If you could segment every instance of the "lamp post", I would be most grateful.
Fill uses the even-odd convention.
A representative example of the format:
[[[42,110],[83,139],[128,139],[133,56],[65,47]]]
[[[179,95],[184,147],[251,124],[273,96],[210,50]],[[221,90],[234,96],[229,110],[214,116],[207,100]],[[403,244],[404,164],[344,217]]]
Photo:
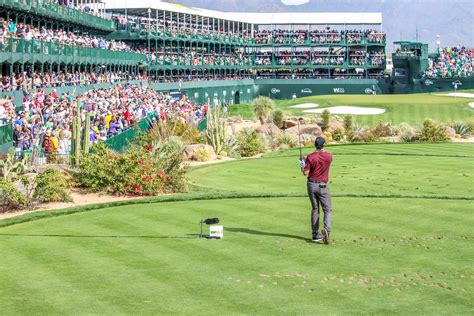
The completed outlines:
[[[439,52],[440,44],[441,44],[440,39],[440,35],[436,35],[436,40],[437,38],[436,42],[438,50]]]

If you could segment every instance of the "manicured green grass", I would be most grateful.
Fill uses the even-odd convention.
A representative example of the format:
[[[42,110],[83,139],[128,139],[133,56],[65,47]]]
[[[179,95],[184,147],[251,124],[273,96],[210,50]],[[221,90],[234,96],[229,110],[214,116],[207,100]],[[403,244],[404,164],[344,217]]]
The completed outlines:
[[[474,146],[470,144],[334,145],[327,149],[335,154],[331,188],[334,194],[333,245],[327,246],[308,242],[310,212],[305,190],[305,180],[299,173],[294,150],[268,154],[263,158],[198,167],[189,175],[199,190],[182,196],[143,200],[147,204],[122,205],[53,217],[47,213],[27,214],[16,224],[0,228],[0,307],[3,315],[34,314],[269,314],[471,314],[474,308],[472,301],[474,270],[472,263],[473,243],[473,206]],[[224,226],[224,239],[218,241],[199,239],[199,219],[217,216]]]
[[[331,182],[332,192],[336,194],[382,194],[412,195],[463,196],[470,192],[465,189],[473,184],[474,145],[470,144],[390,144],[376,145],[329,146],[327,150],[334,153],[334,160],[331,172]],[[299,155],[298,150],[290,150],[266,155],[267,159],[252,159],[208,166],[196,169],[189,175],[194,183],[206,187],[229,191],[248,192],[279,192],[284,193],[301,191],[302,176],[297,162]],[[313,148],[304,148],[304,154],[310,153]]]
[[[0,277],[2,314],[159,314],[166,313],[203,314],[214,313],[301,314],[394,313],[401,314],[438,313],[469,314],[473,307],[471,297],[474,272],[469,256],[472,252],[472,202],[400,199],[381,199],[335,198],[334,244],[328,247],[307,242],[309,217],[308,202],[303,198],[273,198],[171,203],[112,208],[32,222],[4,228],[0,231],[1,272]],[[195,234],[199,232],[198,221],[206,216],[219,216],[225,226],[225,239],[218,241],[197,239]]]
[[[341,105],[384,108],[386,113],[378,115],[354,115],[357,124],[367,126],[374,126],[381,120],[397,125],[404,122],[414,126],[421,126],[424,120],[429,118],[448,123],[455,121],[464,121],[470,118],[474,118],[474,110],[467,105],[470,102],[474,102],[474,99],[439,96],[435,94],[405,94],[403,95],[335,95],[313,96],[294,100],[276,101],[277,108],[282,110],[292,115],[305,116],[315,116],[315,114],[304,113],[302,109],[291,108],[290,106],[302,103],[314,103],[319,104],[318,108],[322,108]],[[230,106],[230,115],[241,116],[246,119],[252,119],[251,106],[247,104]]]

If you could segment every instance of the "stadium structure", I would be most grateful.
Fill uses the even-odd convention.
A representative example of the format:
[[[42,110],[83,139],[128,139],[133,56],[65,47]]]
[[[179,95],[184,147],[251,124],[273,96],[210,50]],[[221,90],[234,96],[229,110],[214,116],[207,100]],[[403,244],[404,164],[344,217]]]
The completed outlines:
[[[426,80],[422,75],[428,63],[428,48],[424,43],[400,42],[401,54],[393,53],[394,70],[392,74],[386,74],[386,43],[381,13],[243,13],[219,12],[148,0],[136,4],[125,1],[74,0],[75,7],[88,8],[98,13],[93,15],[47,1],[31,0],[1,0],[1,17],[37,27],[68,30],[78,34],[99,35],[112,40],[123,41],[133,47],[142,49],[140,53],[115,51],[105,49],[78,47],[11,38],[5,39],[0,55],[3,75],[32,70],[40,73],[64,70],[75,71],[120,71],[134,74],[146,72],[151,86],[158,90],[179,91],[200,102],[215,98],[224,103],[245,103],[257,95],[267,95],[274,98],[283,99],[319,94],[405,93],[453,89],[453,80]],[[472,88],[471,80],[457,78],[462,88]]]
[[[275,99],[288,99],[313,95],[332,94],[376,94],[430,92],[448,90],[455,88],[474,88],[474,77],[429,78],[423,75],[428,66],[428,45],[417,42],[397,42],[398,49],[392,54],[393,66],[392,74],[386,72],[387,46],[381,13],[248,13],[220,12],[149,0],[137,3],[121,0],[108,1],[94,0],[0,0],[0,16],[3,29],[22,25],[23,36],[8,36],[6,32],[1,32],[0,55],[2,82],[9,84],[16,74],[35,74],[41,78],[47,73],[120,73],[139,80],[140,84],[202,103],[236,104],[250,101],[258,95],[265,95]],[[91,89],[112,87],[117,82],[111,81],[92,84],[66,84],[44,88],[47,93],[56,88],[59,94],[72,91],[78,94]],[[17,82],[17,89],[1,91],[3,98],[12,98],[19,108],[22,103],[24,91]],[[36,29],[43,37],[28,36],[30,27]],[[99,37],[103,39],[92,45],[87,42]],[[58,33],[63,34],[54,40],[48,35]],[[77,37],[76,42],[72,44],[71,37]]]

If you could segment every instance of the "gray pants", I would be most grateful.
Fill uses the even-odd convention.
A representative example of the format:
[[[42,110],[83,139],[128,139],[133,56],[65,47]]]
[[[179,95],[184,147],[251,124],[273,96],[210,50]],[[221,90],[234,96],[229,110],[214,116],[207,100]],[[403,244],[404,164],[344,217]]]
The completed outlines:
[[[317,236],[319,229],[319,204],[321,204],[324,214],[324,227],[329,233],[331,229],[332,213],[332,205],[330,193],[329,188],[326,183],[326,188],[320,188],[320,185],[317,183],[307,182],[307,190],[310,201],[311,201],[312,209],[311,219],[312,231],[313,236]]]

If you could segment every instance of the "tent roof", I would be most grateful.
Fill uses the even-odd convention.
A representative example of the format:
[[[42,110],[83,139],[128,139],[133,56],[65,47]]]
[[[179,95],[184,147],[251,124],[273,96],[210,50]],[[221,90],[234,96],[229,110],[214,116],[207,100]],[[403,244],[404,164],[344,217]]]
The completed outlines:
[[[263,25],[298,24],[348,24],[353,25],[364,24],[377,25],[382,23],[382,13],[324,13],[320,12],[290,13],[258,13],[236,12],[223,12],[189,7],[177,4],[152,0],[141,0],[139,4],[125,0],[105,0],[107,12],[124,13],[127,9],[127,14],[148,17],[148,9],[151,9],[151,17],[156,16],[155,10],[174,12],[233,21]]]

